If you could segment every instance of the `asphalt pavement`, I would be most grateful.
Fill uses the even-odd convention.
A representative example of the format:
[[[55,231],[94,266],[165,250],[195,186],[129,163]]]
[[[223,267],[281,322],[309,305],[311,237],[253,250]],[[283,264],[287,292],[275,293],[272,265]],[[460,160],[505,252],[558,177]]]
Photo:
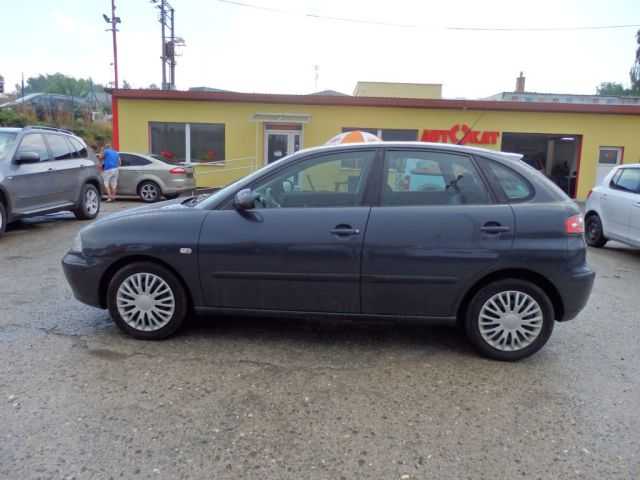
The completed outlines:
[[[512,365],[480,358],[456,329],[413,325],[249,318],[196,318],[176,337],[160,342],[142,342],[126,337],[112,324],[107,312],[82,305],[73,298],[60,267],[60,260],[83,224],[66,213],[21,222],[0,240],[0,478],[13,479],[403,479],[639,479],[640,467],[640,252],[615,244],[603,250],[589,250],[589,259],[598,276],[588,308],[574,321],[557,325],[548,345],[533,357]],[[132,201],[103,206],[103,213],[140,205]]]

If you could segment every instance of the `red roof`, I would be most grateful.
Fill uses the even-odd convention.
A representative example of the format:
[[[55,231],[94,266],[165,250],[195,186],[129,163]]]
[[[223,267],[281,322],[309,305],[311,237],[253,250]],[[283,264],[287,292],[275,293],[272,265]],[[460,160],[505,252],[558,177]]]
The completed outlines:
[[[107,89],[116,98],[133,99],[231,102],[312,105],[368,107],[385,107],[470,110],[562,113],[586,113],[640,115],[640,105],[567,104],[531,102],[532,103],[485,100],[429,99],[374,97],[348,96],[302,95],[222,92],[182,91],[172,90]]]

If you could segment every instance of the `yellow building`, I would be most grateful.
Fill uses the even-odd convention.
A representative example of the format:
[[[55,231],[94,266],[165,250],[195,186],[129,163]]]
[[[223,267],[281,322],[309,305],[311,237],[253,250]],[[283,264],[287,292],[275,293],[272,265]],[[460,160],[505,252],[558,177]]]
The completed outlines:
[[[340,132],[352,129],[367,130],[386,140],[420,140],[473,145],[496,150],[513,151],[524,154],[524,160],[542,170],[570,194],[584,200],[590,190],[615,164],[640,162],[640,106],[545,103],[523,103],[488,100],[452,100],[436,98],[400,98],[385,84],[386,96],[362,96],[360,89],[357,95],[291,95],[149,90],[113,90],[114,145],[122,151],[156,153],[166,157],[195,163],[198,187],[220,187],[290,153],[303,148],[321,145]],[[440,96],[437,87],[423,89],[423,95]]]

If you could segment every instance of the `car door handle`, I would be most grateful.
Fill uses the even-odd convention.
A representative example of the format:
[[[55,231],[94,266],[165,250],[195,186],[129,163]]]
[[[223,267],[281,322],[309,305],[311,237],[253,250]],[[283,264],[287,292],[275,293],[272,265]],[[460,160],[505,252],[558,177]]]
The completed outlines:
[[[360,234],[360,230],[356,228],[352,228],[350,225],[337,225],[336,227],[330,230],[331,234],[339,236],[351,236]]]
[[[485,233],[494,234],[509,232],[512,229],[508,226],[500,225],[500,224],[492,222],[488,222],[490,223],[487,223],[481,227],[481,231]]]

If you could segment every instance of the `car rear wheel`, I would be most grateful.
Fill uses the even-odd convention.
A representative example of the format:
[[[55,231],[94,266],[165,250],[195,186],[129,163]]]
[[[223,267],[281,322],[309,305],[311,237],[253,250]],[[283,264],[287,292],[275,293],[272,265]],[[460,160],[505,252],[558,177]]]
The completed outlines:
[[[585,237],[587,244],[593,247],[600,248],[604,246],[607,242],[609,240],[605,237],[601,219],[598,214],[592,213],[587,216],[586,220],[585,231]]]
[[[545,292],[533,283],[516,279],[508,279],[492,283],[479,290],[470,302],[467,312],[465,326],[467,336],[482,355],[493,359],[507,361],[519,360],[535,353],[548,341],[554,326],[554,313],[552,304]]]
[[[182,284],[172,272],[162,266],[149,262],[138,262],[127,266],[118,271],[110,281],[107,293],[107,303],[111,316],[118,327],[126,333],[138,339],[153,340],[163,339],[172,335],[182,326],[188,311],[188,298]]]
[[[82,189],[80,202],[76,209],[73,212],[78,219],[83,220],[87,220],[94,219],[98,214],[100,210],[101,196],[97,188],[91,184],[85,184]]]
[[[3,235],[6,230],[7,220],[7,214],[6,209],[3,203],[0,202],[0,237]]]
[[[144,181],[139,185],[138,192],[139,196],[144,202],[149,203],[157,202],[160,198],[162,193],[159,185],[152,181]]]

